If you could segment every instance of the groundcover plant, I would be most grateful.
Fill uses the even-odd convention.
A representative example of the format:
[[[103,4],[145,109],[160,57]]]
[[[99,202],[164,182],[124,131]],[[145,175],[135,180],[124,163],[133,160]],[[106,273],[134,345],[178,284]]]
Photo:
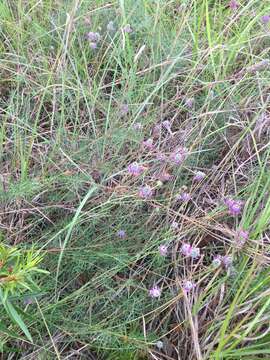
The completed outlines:
[[[270,2],[265,0],[115,0],[0,0],[0,297],[0,348],[2,359],[11,359],[186,360],[247,360],[270,359],[270,257],[270,168],[270,90]]]

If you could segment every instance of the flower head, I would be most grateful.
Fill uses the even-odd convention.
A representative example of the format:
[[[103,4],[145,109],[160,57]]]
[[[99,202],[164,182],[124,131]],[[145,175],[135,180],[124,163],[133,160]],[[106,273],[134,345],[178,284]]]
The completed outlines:
[[[153,195],[153,191],[149,185],[144,185],[146,186],[141,186],[139,190],[139,197],[147,199],[151,198]]]
[[[141,165],[136,162],[132,162],[134,163],[129,164],[127,169],[128,169],[129,174],[133,175],[134,176],[138,176],[142,174],[144,172],[145,168]]]
[[[125,230],[122,229],[117,232],[117,236],[122,239],[126,237],[126,233]]]
[[[124,33],[132,33],[133,31],[130,25],[131,24],[126,24],[128,25],[125,25],[122,29]]]
[[[238,2],[236,0],[232,0],[229,2],[229,6],[231,10],[237,10],[237,9],[239,6]]]
[[[97,43],[93,42],[89,42],[89,47],[92,49],[96,49],[97,47]]]
[[[114,22],[113,21],[109,21],[109,23],[107,25],[107,31],[111,31],[112,32],[116,30],[114,26]]]
[[[190,253],[190,257],[194,259],[196,259],[200,257],[200,248],[195,247],[191,247]]]
[[[162,126],[168,131],[170,132],[171,130],[171,124],[169,120],[166,120],[162,122]]]
[[[179,201],[187,202],[191,200],[191,196],[190,194],[186,192],[183,192],[181,193],[176,196],[176,200],[181,200]]]
[[[153,298],[157,298],[161,296],[161,289],[157,286],[153,286],[149,291],[149,296]]]
[[[201,171],[197,171],[194,176],[194,178],[193,176],[194,181],[200,182],[202,180],[206,177],[206,174],[205,173]]]
[[[186,106],[191,109],[193,106],[194,102],[194,98],[187,98],[185,101]]]
[[[159,161],[165,161],[167,157],[166,156],[166,155],[161,152],[158,152],[156,155],[156,159]]]
[[[88,32],[86,36],[87,36],[87,39],[91,42],[97,43],[98,42],[101,40],[101,35],[97,32]]]
[[[270,20],[270,15],[263,15],[261,18],[262,23],[264,24],[268,24]]]
[[[168,247],[165,245],[161,245],[158,247],[159,253],[160,255],[164,257],[167,256],[168,252]]]
[[[190,256],[190,254],[192,247],[190,244],[186,243],[185,243],[181,246],[181,250],[180,250],[183,255],[186,256]]]
[[[231,215],[236,216],[240,214],[242,210],[243,206],[243,201],[239,200],[235,200],[228,198],[224,201],[227,206],[229,211]]]
[[[171,224],[171,228],[174,230],[178,229],[179,227],[179,223],[175,221],[174,220]]]
[[[220,255],[216,255],[218,256],[215,256],[212,262],[213,267],[216,268],[220,267],[222,264],[222,256]]]
[[[149,149],[147,150],[152,150],[154,147],[153,140],[154,139],[150,138],[144,141],[143,142],[142,144],[144,148]]]
[[[194,288],[195,288],[195,284],[191,281],[187,280],[184,280],[183,283],[183,288],[185,292],[189,292],[190,291]]]
[[[187,148],[182,147],[178,147],[178,148],[174,150],[174,152],[170,155],[170,159],[172,163],[176,165],[181,165],[179,164],[183,163],[187,156],[188,152]]]
[[[143,126],[142,125],[139,121],[137,124],[136,122],[133,126],[133,129],[138,131],[142,129]]]
[[[236,232],[236,236],[235,239],[237,244],[241,247],[245,244],[249,237],[249,232],[242,229],[241,229]]]
[[[225,268],[227,269],[232,266],[233,260],[234,259],[230,256],[226,255],[222,257],[222,262]]]

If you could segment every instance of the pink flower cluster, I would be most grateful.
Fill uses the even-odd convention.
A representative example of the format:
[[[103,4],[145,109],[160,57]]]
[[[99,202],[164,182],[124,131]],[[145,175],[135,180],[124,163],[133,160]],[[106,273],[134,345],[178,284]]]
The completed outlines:
[[[214,268],[219,268],[217,267],[223,266],[227,269],[231,266],[233,262],[233,258],[230,256],[226,255],[224,256],[218,255],[216,256],[215,256],[212,262],[212,264]]]
[[[177,147],[174,151],[170,156],[170,160],[173,164],[178,165],[182,164],[185,160],[187,157],[188,153],[188,149],[184,147]]]
[[[178,200],[183,202],[187,202],[191,200],[191,196],[190,194],[186,192],[183,192],[181,193],[176,196],[176,200]]]
[[[196,247],[194,247],[188,243],[184,243],[181,247],[181,252],[184,256],[189,257],[193,258],[191,259],[196,259],[200,257],[200,248]]]
[[[226,198],[224,201],[225,205],[227,206],[229,211],[231,215],[236,216],[240,214],[242,210],[244,203],[243,201],[239,200],[235,200],[230,198]]]
[[[128,169],[129,174],[133,175],[134,176],[139,176],[144,172],[145,168],[145,167],[141,165],[136,162],[132,162],[134,163],[129,164],[127,169]]]

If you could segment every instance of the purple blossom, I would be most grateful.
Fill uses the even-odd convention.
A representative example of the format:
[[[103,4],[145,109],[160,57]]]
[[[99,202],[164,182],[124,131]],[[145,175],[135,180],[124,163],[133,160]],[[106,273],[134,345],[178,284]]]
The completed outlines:
[[[117,233],[117,236],[122,239],[124,239],[126,236],[126,234],[125,230],[121,230],[123,229],[119,230]]]
[[[187,280],[184,280],[183,283],[183,288],[185,292],[189,292],[190,291],[194,288],[195,288],[195,284],[191,281]]]
[[[190,253],[190,257],[194,259],[196,259],[200,257],[200,248],[195,247],[191,247]]]
[[[109,23],[107,25],[107,31],[111,31],[112,32],[116,30],[114,26],[114,22],[113,21],[109,21]]]
[[[166,155],[160,152],[159,151],[156,155],[156,159],[159,161],[166,161],[167,158]]]
[[[139,197],[146,199],[148,199],[152,197],[153,195],[153,191],[149,185],[144,185],[146,186],[141,186],[139,190]]]
[[[233,258],[230,256],[226,255],[222,257],[222,262],[226,269],[227,269],[231,266],[233,262]]]
[[[133,30],[130,25],[131,24],[126,24],[128,25],[125,25],[122,29],[124,33],[132,33],[133,31]]]
[[[249,237],[249,232],[242,229],[241,229],[237,231],[235,239],[237,243],[240,247],[244,245],[245,244]]]
[[[205,173],[201,171],[197,171],[193,178],[193,180],[199,182],[205,178],[206,176],[206,174]]]
[[[180,165],[186,159],[188,152],[187,148],[182,147],[178,147],[178,148],[174,150],[174,151],[170,156],[170,161],[176,165]]]
[[[89,41],[93,43],[96,43],[100,41],[101,39],[101,35],[97,32],[88,32],[86,36]]]
[[[238,2],[236,0],[232,0],[229,2],[229,6],[231,10],[237,10],[237,9],[239,6]]]
[[[97,43],[93,42],[89,42],[89,47],[92,49],[96,49],[97,47]]]
[[[149,296],[153,298],[157,298],[161,296],[161,289],[157,286],[153,286],[149,291]]]
[[[150,138],[148,139],[144,141],[143,141],[142,145],[143,143],[143,147],[149,150],[153,150],[154,147],[153,140],[154,139]]]
[[[158,249],[159,250],[159,254],[164,257],[167,256],[168,252],[168,247],[165,245],[160,245]]]
[[[226,204],[231,215],[236,216],[240,214],[242,210],[244,204],[243,201],[239,200],[234,200],[230,198],[228,198],[224,200],[225,206]]]
[[[174,230],[177,230],[179,227],[179,223],[175,221],[174,220],[171,224],[171,228]]]
[[[213,267],[216,268],[220,267],[222,264],[222,257],[221,255],[217,255],[216,258],[215,256],[212,262]]]
[[[181,246],[181,250],[180,250],[183,255],[186,256],[190,256],[190,254],[192,247],[190,244],[186,243],[185,243]]]
[[[143,126],[142,125],[139,121],[137,124],[136,122],[133,126],[133,129],[138,131],[142,129]]]
[[[183,192],[181,193],[176,196],[176,200],[181,200],[179,201],[187,202],[191,200],[191,196],[190,194],[186,192]]]
[[[191,109],[193,106],[194,102],[194,98],[187,98],[185,101],[186,106]]]
[[[264,24],[268,24],[270,20],[270,15],[263,15],[261,18],[262,23]]]
[[[138,176],[142,174],[144,171],[145,169],[146,168],[136,162],[132,162],[134,163],[129,164],[127,169],[128,169],[129,174],[133,175],[134,176]]]

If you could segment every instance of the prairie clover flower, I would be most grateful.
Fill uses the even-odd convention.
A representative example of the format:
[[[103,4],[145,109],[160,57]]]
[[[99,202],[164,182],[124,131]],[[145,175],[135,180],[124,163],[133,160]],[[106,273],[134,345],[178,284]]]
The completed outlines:
[[[143,127],[141,123],[137,122],[139,123],[135,123],[133,126],[133,129],[138,131],[142,129],[142,127]]]
[[[237,244],[241,247],[245,244],[249,237],[249,232],[242,229],[241,229],[237,231],[235,239]]]
[[[122,239],[124,239],[126,236],[126,234],[125,230],[121,230],[123,229],[119,230],[117,233],[117,236]]]
[[[222,264],[222,256],[220,255],[216,255],[218,256],[215,256],[212,262],[213,267],[216,268],[220,267]]]
[[[200,257],[200,248],[192,247],[191,248],[190,252],[190,256],[192,259],[196,259]]]
[[[231,10],[237,10],[239,6],[238,2],[236,0],[232,0],[229,2],[229,6]]]
[[[157,343],[155,344],[158,349],[161,350],[164,346],[163,342],[159,340],[160,341],[155,342]]]
[[[177,230],[179,227],[179,223],[175,221],[174,220],[171,224],[171,228],[174,230]]]
[[[167,158],[166,155],[160,152],[159,151],[156,155],[156,159],[159,161],[166,161]]]
[[[231,215],[236,216],[240,214],[242,210],[244,202],[240,200],[235,200],[228,198],[224,200],[225,205],[227,206],[229,211]]]
[[[270,19],[270,15],[263,15],[261,18],[262,23],[266,25],[267,24],[269,23]]]
[[[222,257],[222,262],[225,268],[227,269],[232,266],[233,260],[234,259],[230,256],[226,255]]]
[[[154,147],[153,140],[154,139],[150,138],[148,139],[144,141],[143,141],[142,145],[143,143],[143,147],[149,150],[153,150]]]
[[[191,259],[196,259],[200,257],[200,248],[194,247],[187,243],[184,243],[181,247],[181,253],[185,256],[193,258]]]
[[[132,33],[133,31],[133,30],[130,25],[131,24],[126,24],[128,25],[125,25],[122,29],[124,33]]]
[[[111,31],[112,32],[116,30],[114,26],[114,22],[113,21],[109,21],[109,23],[107,25],[107,31]]]
[[[191,196],[190,194],[186,192],[183,192],[181,193],[176,196],[176,200],[181,200],[179,201],[187,202],[191,200]]]
[[[199,182],[205,178],[206,176],[206,174],[205,173],[201,171],[197,171],[194,176],[193,179],[195,181]]]
[[[153,195],[153,191],[149,185],[144,185],[146,186],[141,186],[139,190],[139,197],[146,199],[148,199],[152,197]]]
[[[190,291],[194,288],[195,288],[195,284],[191,281],[187,280],[184,280],[183,283],[183,288],[185,292],[189,292]]]
[[[90,43],[98,43],[101,39],[101,35],[97,32],[88,32],[86,36]]]
[[[157,286],[153,286],[149,291],[149,296],[152,298],[157,298],[161,296],[161,289]]]
[[[194,102],[194,98],[187,98],[185,101],[186,106],[191,109],[193,106]]]
[[[182,164],[186,158],[188,153],[188,149],[184,147],[179,147],[174,150],[174,151],[170,156],[170,160],[173,164],[178,165]]]
[[[127,169],[128,169],[129,174],[133,175],[134,176],[138,176],[142,174],[144,171],[145,169],[146,168],[136,162],[132,162],[134,163],[129,164]]]
[[[160,255],[164,257],[167,256],[168,252],[168,247],[165,245],[161,245],[158,247],[159,253]]]

